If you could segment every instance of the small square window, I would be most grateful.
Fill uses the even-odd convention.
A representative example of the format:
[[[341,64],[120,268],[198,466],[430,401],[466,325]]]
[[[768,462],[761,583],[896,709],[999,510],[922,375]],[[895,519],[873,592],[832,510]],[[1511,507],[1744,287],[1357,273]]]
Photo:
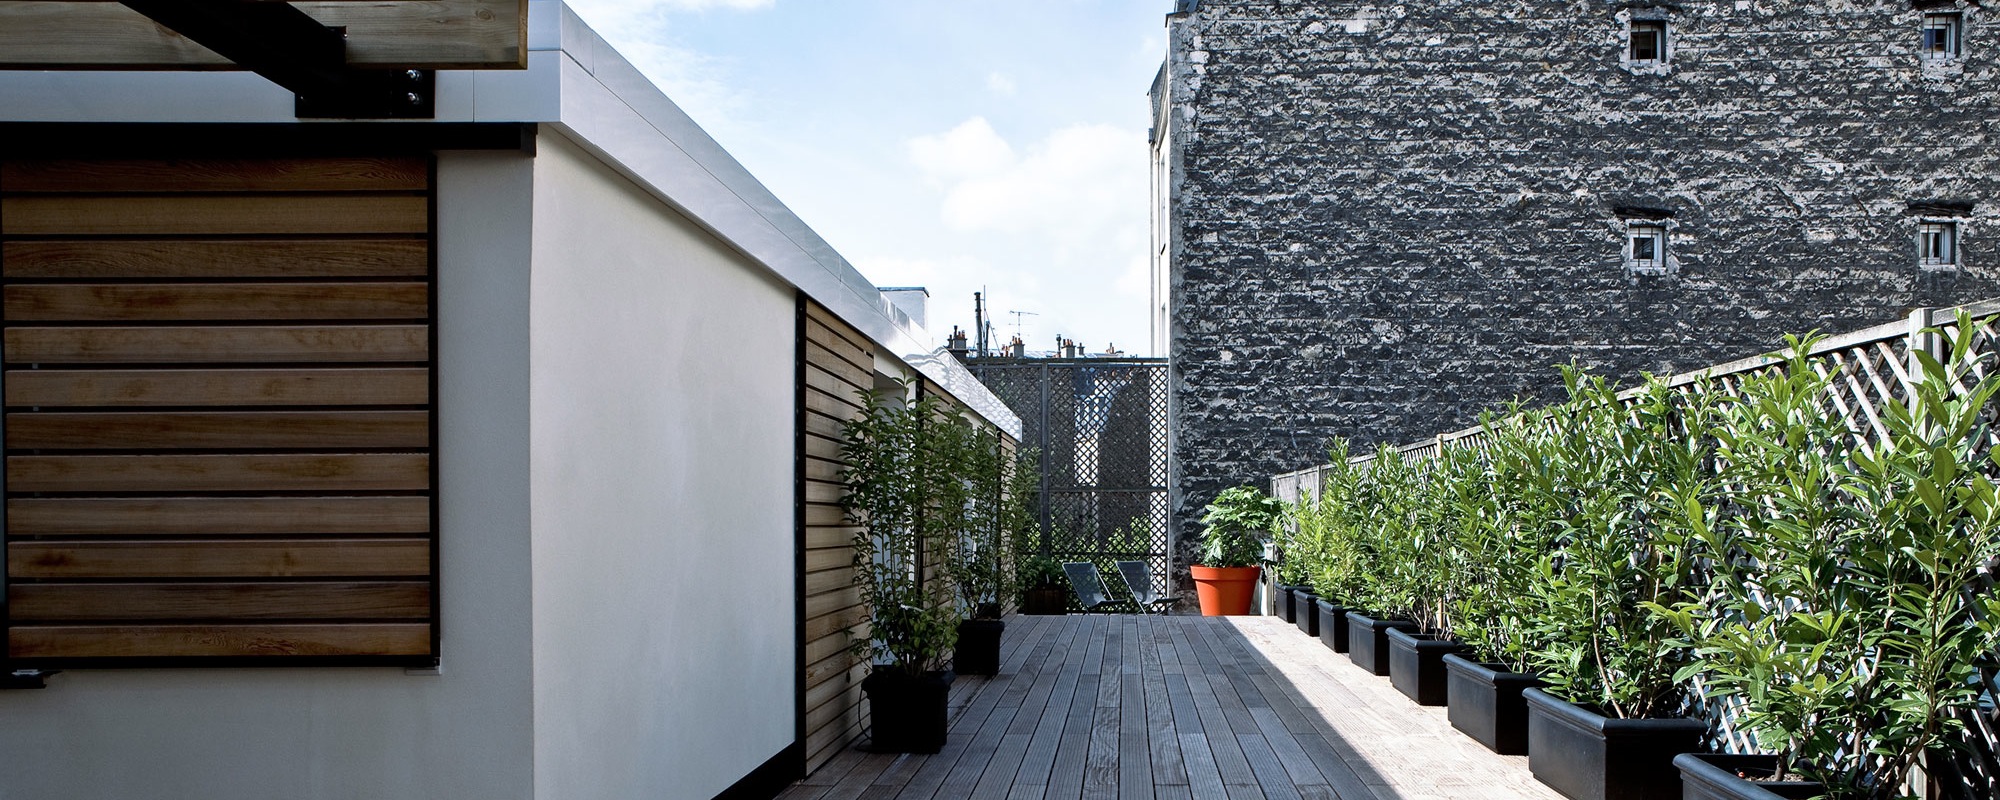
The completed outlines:
[[[1920,53],[1926,60],[1944,60],[1955,59],[1960,55],[1962,27],[1962,16],[1958,13],[1926,13],[1923,17]]]
[[[1635,20],[1630,23],[1628,57],[1631,62],[1658,62],[1664,60],[1666,45],[1666,23],[1662,20]]]
[[[1626,267],[1636,271],[1664,272],[1667,267],[1667,232],[1665,226],[1649,222],[1643,223],[1635,222],[1627,224],[1627,245],[1625,255]]]
[[[1919,224],[1917,242],[1919,266],[1928,269],[1955,269],[1959,266],[1958,225],[1952,221],[1927,221]]]

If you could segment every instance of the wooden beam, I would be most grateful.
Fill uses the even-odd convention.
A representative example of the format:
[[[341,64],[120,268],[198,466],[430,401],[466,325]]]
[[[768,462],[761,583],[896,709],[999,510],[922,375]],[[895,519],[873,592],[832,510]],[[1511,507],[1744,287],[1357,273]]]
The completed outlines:
[[[525,69],[528,0],[324,0],[291,4],[326,26],[347,28],[349,65],[430,69]],[[0,69],[237,69],[235,64],[118,3],[101,0],[0,0]]]

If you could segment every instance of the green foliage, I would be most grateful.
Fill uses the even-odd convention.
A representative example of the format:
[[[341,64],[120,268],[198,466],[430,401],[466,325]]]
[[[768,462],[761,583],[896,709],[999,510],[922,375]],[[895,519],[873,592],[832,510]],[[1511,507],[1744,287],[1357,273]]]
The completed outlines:
[[[1785,371],[1747,380],[1719,426],[1722,482],[1732,487],[1721,521],[1700,533],[1717,559],[1713,596],[1667,608],[1699,655],[1682,676],[1705,675],[1710,695],[1739,698],[1742,725],[1787,768],[1828,785],[1830,797],[1876,800],[1899,797],[1924,753],[1949,746],[1963,713],[1980,702],[1976,667],[2000,642],[1993,597],[1971,591],[1971,582],[2000,551],[2000,525],[1985,411],[2000,379],[1969,377],[1968,336],[1944,361],[1919,351],[1915,390],[1876,412],[1886,435],[1857,448],[1851,430],[1825,408],[1832,378],[1818,374],[1804,358],[1813,340],[1793,340]],[[1690,508],[1692,520],[1715,516]],[[1960,330],[1972,330],[1971,320],[1960,316]]]
[[[1286,509],[1284,528],[1288,533],[1284,550],[1284,563],[1292,565],[1301,578],[1293,582],[1309,584],[1323,599],[1336,604],[1357,604],[1361,593],[1362,566],[1358,526],[1354,514],[1357,507],[1353,500],[1363,474],[1349,463],[1346,442],[1335,440],[1330,449],[1330,468],[1324,472],[1317,494],[1309,493]]]
[[[1718,488],[1712,478],[1714,400],[1709,392],[1676,392],[1654,378],[1624,402],[1604,381],[1569,369],[1564,375],[1572,397],[1548,420],[1557,429],[1545,454],[1553,471],[1550,496],[1539,500],[1555,510],[1553,556],[1536,587],[1531,634],[1543,644],[1526,659],[1558,695],[1577,703],[1598,706],[1614,717],[1646,717],[1672,713],[1684,698],[1676,673],[1691,657],[1673,624],[1656,607],[1691,600],[1703,590],[1697,544],[1685,508],[1710,506]]]
[[[1206,526],[1202,541],[1202,564],[1211,567],[1240,567],[1257,565],[1261,558],[1264,539],[1273,533],[1284,511],[1283,504],[1253,487],[1242,486],[1223,490],[1207,508],[1202,521]]]
[[[891,403],[872,393],[862,393],[865,414],[844,426],[842,479],[849,485],[842,502],[846,517],[856,526],[853,564],[867,614],[867,635],[856,637],[853,647],[858,654],[873,661],[887,660],[886,668],[917,674],[945,669],[951,658],[960,617],[950,581],[925,578],[926,560],[953,547],[958,530],[953,520],[971,492],[952,472],[962,431],[950,421],[937,398],[927,396],[909,404]]]
[[[1538,591],[1544,575],[1553,573],[1558,513],[1552,463],[1545,458],[1553,410],[1524,410],[1517,405],[1505,416],[1488,415],[1484,423],[1484,443],[1471,463],[1455,475],[1461,485],[1448,495],[1455,506],[1458,526],[1452,541],[1457,554],[1454,564],[1451,631],[1483,660],[1498,663],[1515,672],[1529,671],[1529,655],[1546,648]]]

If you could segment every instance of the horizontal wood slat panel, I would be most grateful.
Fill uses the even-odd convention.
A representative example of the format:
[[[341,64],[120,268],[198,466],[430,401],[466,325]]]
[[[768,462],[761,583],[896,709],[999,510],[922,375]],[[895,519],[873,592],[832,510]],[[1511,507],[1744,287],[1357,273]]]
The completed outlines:
[[[430,401],[429,370],[422,368],[357,368],[351,369],[113,370],[15,370],[5,373],[6,405],[55,407],[86,406],[132,407],[157,406],[424,405]]]
[[[131,160],[16,160],[0,163],[0,192],[72,192],[95,193],[130,192],[348,192],[423,191],[428,187],[428,166],[424,158],[338,157],[326,158]]]
[[[837,504],[847,493],[846,485],[813,480],[808,479],[805,483],[805,498],[807,503]]]
[[[12,235],[309,234],[355,234],[424,233],[428,225],[428,199],[420,195],[280,195],[240,196],[228,195],[130,196],[17,195],[0,197],[0,217],[5,219],[7,234]]]
[[[433,467],[432,157],[0,161],[0,350],[7,360],[5,425],[7,629],[11,657],[53,660],[204,657],[248,660],[280,655],[425,657],[435,653],[436,578]],[[331,0],[350,9],[521,7],[510,0]],[[8,41],[11,3],[0,0],[0,58]]]
[[[9,449],[105,449],[128,450],[165,449],[288,449],[425,448],[431,439],[428,411],[363,411],[307,412],[250,411],[246,412],[84,413],[7,413],[4,438]]]
[[[812,709],[807,714],[808,729],[813,730],[831,723],[841,722],[844,718],[849,721],[858,721],[859,717],[858,704],[849,704],[837,702],[829,702]]]
[[[19,621],[45,621],[230,618],[255,619],[305,618],[422,619],[429,617],[431,585],[427,582],[377,582],[352,582],[57,584],[16,583],[8,589],[11,616]]]
[[[837,505],[814,503],[806,505],[806,523],[807,527],[832,526],[845,526],[847,523],[844,510]]]
[[[77,579],[82,578],[321,577],[424,577],[430,573],[430,541],[422,539],[336,539],[322,540],[99,541],[77,542],[15,541],[8,545],[8,575],[13,578]]]
[[[271,454],[267,455],[145,455],[8,456],[6,470],[9,489],[15,492],[110,492],[307,491],[335,492],[421,490],[430,488],[428,454]]]
[[[849,420],[861,417],[861,411],[857,402],[849,399],[841,399],[808,385],[804,393],[807,410],[839,420]]]
[[[832,397],[848,401],[858,409],[862,408],[862,401],[859,395],[863,390],[828,372],[817,368],[810,368],[805,371],[806,385]]]
[[[863,620],[862,608],[856,607],[825,616],[809,618],[806,627],[806,637],[808,641],[844,631]]]
[[[402,283],[166,284],[11,285],[4,289],[5,314],[9,320],[34,321],[271,320],[335,320],[423,319],[429,317],[429,290],[426,283]]]
[[[859,691],[859,684],[866,674],[866,664],[857,664],[845,674],[849,680],[824,680],[813,686],[809,686],[806,695],[806,702],[809,710],[834,699],[855,691]]]
[[[6,501],[8,531],[15,535],[110,536],[169,535],[374,534],[423,534],[431,530],[431,501],[428,497],[387,497],[144,498],[17,498]]]
[[[49,279],[298,278],[343,277],[371,278],[420,277],[429,273],[427,241],[413,239],[94,240],[11,241],[0,244],[0,268],[9,279]]]
[[[818,343],[807,342],[807,362],[814,369],[822,370],[846,382],[856,389],[872,389],[873,377],[871,372],[833,355]]]
[[[518,68],[526,66],[526,0],[323,0],[292,3],[325,25],[345,28],[349,64],[407,68]],[[12,0],[0,3],[0,68],[230,69],[236,66],[206,48],[170,32],[129,8],[111,2],[66,2],[59,0]]]
[[[379,325],[375,326],[306,326],[58,328],[17,327],[6,330],[4,356],[9,363],[178,363],[337,362],[348,363],[425,361],[429,357],[427,325]]]
[[[850,674],[860,663],[847,654],[837,654],[816,662],[809,663],[806,672],[806,682],[808,689],[814,688],[829,680],[838,680]]]
[[[808,549],[806,553],[807,567],[808,572],[823,569],[829,569],[852,564],[852,551],[844,541],[839,548]]]
[[[853,567],[848,567],[807,573],[805,581],[805,591],[810,596],[832,591],[852,589],[856,575]]]
[[[850,525],[828,526],[812,526],[807,527],[806,544],[808,549],[850,548],[858,528]]]
[[[803,462],[803,472],[808,479],[832,482],[841,482],[844,465],[838,462],[808,456]]]
[[[430,654],[430,625],[422,623],[376,623],[368,624],[39,626],[16,626],[9,631],[9,656],[16,658],[198,657],[257,656],[418,656]]]
[[[832,360],[841,362],[854,369],[872,374],[874,369],[872,350],[857,345],[821,324],[809,321],[806,328],[806,337],[809,344],[818,345],[820,354],[832,356]],[[820,359],[808,359],[815,362]]]
[[[831,458],[839,455],[843,424],[842,420],[816,412],[812,412],[805,415],[807,433],[812,435],[808,437],[806,444],[810,454]],[[848,417],[858,417],[858,413],[849,412]]]

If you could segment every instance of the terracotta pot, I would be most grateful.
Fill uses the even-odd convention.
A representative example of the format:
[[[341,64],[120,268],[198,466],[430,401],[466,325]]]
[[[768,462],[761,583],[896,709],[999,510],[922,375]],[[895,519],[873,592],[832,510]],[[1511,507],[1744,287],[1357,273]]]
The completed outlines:
[[[1251,607],[1255,586],[1261,571],[1261,567],[1211,567],[1195,565],[1190,567],[1191,577],[1195,580],[1200,608],[1204,616],[1248,615]]]

